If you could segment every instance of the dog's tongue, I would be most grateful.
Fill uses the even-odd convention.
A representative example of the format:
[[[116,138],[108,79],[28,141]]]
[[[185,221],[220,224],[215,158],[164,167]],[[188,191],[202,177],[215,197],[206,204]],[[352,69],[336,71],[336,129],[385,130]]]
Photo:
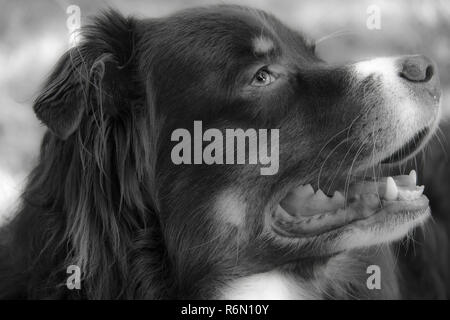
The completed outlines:
[[[293,216],[300,217],[308,217],[320,214],[337,212],[338,210],[350,207],[356,208],[362,212],[354,213],[364,216],[375,209],[380,207],[383,201],[414,200],[419,198],[423,194],[424,187],[416,185],[417,179],[415,170],[408,175],[404,175],[382,178],[376,181],[362,181],[354,183],[347,190],[345,198],[343,191],[335,191],[332,196],[327,196],[323,191],[319,189],[315,192],[311,185],[300,186],[291,191],[280,203],[281,207],[288,213]]]

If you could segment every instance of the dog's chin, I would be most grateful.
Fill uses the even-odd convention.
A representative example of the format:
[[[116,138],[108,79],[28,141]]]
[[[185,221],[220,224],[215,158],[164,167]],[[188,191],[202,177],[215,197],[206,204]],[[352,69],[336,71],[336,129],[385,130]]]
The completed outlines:
[[[430,216],[430,210],[428,206],[428,200],[423,195],[423,198],[413,203],[401,203],[389,206],[380,210],[370,217],[350,224],[344,227],[340,230],[336,230],[338,238],[336,238],[332,251],[340,251],[376,245],[385,243],[389,243],[403,238],[416,227],[422,225]]]

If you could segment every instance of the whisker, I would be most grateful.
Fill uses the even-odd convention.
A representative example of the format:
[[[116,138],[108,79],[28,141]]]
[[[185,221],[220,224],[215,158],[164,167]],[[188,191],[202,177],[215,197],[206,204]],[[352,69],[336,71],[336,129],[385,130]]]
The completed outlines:
[[[353,170],[354,165],[356,162],[360,154],[363,150],[365,146],[366,141],[370,138],[370,135],[369,135],[362,141],[360,146],[357,151],[349,169],[348,172],[346,179],[346,181],[344,190],[344,194],[347,204],[347,200],[348,192],[350,184],[351,174]]]
[[[445,161],[448,161],[449,157],[448,158],[448,154],[443,142],[442,142],[438,133],[441,133],[443,136],[444,141],[445,139],[445,135],[443,135],[442,131],[436,131],[434,137],[435,135],[436,139],[440,146],[443,152],[445,157]]]
[[[354,35],[359,33],[351,30],[341,29],[321,37],[314,42],[316,46],[321,43],[328,40],[344,36],[349,35]]]
[[[341,160],[339,165],[334,175],[333,174],[332,183],[333,183],[338,176],[341,170],[343,163],[344,165],[345,160],[350,153],[350,152],[355,144],[359,141],[355,140],[351,145],[344,156],[342,160]]]
[[[338,149],[342,144],[348,142],[346,141],[348,140],[344,139],[331,150],[325,159],[322,163],[322,164],[319,170],[317,185],[318,185],[318,188],[320,188],[320,177],[323,169],[327,161],[332,155],[336,149]]]

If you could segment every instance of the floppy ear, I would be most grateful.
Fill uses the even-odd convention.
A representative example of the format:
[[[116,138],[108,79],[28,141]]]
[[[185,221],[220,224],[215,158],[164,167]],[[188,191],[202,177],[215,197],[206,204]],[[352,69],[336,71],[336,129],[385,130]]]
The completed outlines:
[[[58,63],[55,69],[49,78],[45,87],[41,94],[36,100],[33,107],[37,116],[54,134],[64,140],[73,133],[77,128],[81,120],[85,107],[85,102],[81,101],[83,85],[80,80],[81,76],[76,74],[76,67],[72,65],[71,58],[72,52],[67,52]]]
[[[77,130],[84,116],[91,113],[96,113],[100,111],[107,114],[114,114],[125,108],[136,95],[137,86],[133,53],[135,29],[135,22],[130,18],[126,18],[114,11],[108,11],[95,19],[93,23],[83,28],[81,33],[82,41],[79,45],[65,53],[60,60],[48,79],[41,93],[35,101],[33,108],[38,118],[60,139],[66,139]]]

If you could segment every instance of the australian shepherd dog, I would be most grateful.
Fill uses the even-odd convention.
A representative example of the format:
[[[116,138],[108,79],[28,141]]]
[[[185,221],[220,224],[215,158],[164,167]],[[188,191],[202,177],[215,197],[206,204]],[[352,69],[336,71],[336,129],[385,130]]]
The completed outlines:
[[[82,41],[63,55],[32,105],[37,117],[48,129],[42,143],[39,160],[26,185],[19,210],[0,233],[0,298],[56,299],[394,299],[418,297],[424,289],[409,283],[413,262],[403,263],[402,241],[431,218],[428,201],[414,171],[394,174],[385,169],[412,158],[429,140],[439,121],[441,93],[437,67],[429,58],[419,55],[379,58],[342,65],[329,65],[315,55],[314,43],[266,12],[239,6],[223,5],[185,10],[163,18],[135,19],[111,10],[99,15],[81,31]],[[209,144],[239,128],[247,143],[258,132],[258,152],[246,145],[239,159],[227,158],[238,144],[215,143],[208,162],[204,157]],[[191,160],[187,149],[179,150],[179,158],[173,159],[180,142],[174,132],[188,133],[194,141],[193,158],[200,156],[202,161]],[[80,289],[67,287],[68,267],[79,267]],[[194,126],[200,122],[203,134],[199,139]],[[369,278],[378,272],[378,281]],[[268,159],[274,161],[268,171]],[[429,291],[436,287],[427,282]]]

